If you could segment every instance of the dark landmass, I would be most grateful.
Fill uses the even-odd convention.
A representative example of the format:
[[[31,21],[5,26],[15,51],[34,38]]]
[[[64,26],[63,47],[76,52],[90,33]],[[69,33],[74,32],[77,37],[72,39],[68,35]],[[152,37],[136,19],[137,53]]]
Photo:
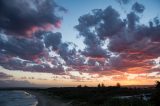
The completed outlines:
[[[160,82],[157,82],[157,84],[154,88],[154,86],[136,87],[126,87],[116,86],[104,87],[106,86],[91,87],[83,86],[85,87],[80,86],[76,87],[63,87],[43,88],[8,88],[2,89],[1,87],[1,90],[23,90],[27,91],[36,96],[39,95],[43,95],[44,98],[49,98],[49,101],[53,101],[58,100],[57,104],[58,103],[61,103],[58,101],[63,101],[64,104],[59,106],[159,106],[159,102],[158,103],[160,97]],[[38,98],[40,103],[41,101],[43,101]],[[48,106],[46,105],[38,105],[41,106]],[[54,105],[49,105],[52,106],[56,106]]]

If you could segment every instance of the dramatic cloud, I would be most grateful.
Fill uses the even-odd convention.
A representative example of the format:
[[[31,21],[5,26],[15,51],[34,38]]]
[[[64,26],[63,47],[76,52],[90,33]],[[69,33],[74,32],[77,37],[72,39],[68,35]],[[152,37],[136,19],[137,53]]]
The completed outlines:
[[[137,74],[140,73],[150,73],[159,71],[159,67],[155,61],[160,55],[160,46],[159,48],[160,40],[160,25],[159,18],[155,17],[152,21],[148,22],[148,25],[139,23],[141,19],[140,15],[145,9],[145,7],[137,2],[133,4],[130,11],[126,13],[126,17],[122,18],[120,15],[120,13],[111,6],[109,6],[104,9],[95,9],[89,13],[79,17],[78,21],[79,23],[74,28],[79,32],[79,36],[84,38],[85,49],[79,50],[75,44],[71,42],[63,42],[62,40],[63,34],[49,30],[60,26],[61,22],[61,17],[57,14],[61,11],[66,11],[65,8],[59,6],[52,0],[15,0],[10,2],[5,0],[1,0],[0,3],[0,65],[7,69],[12,70],[19,70],[35,72],[40,72],[57,74],[61,75],[68,74],[67,70],[68,71],[78,71],[81,73],[85,72],[89,74],[95,73],[101,75],[109,75],[127,73]],[[124,4],[129,3],[129,0],[118,0],[119,3]],[[121,77],[115,77],[112,79],[121,79]]]
[[[61,44],[61,40],[62,36],[61,33],[55,33],[47,32],[49,33],[45,36],[44,41],[46,47],[49,48],[47,47],[52,47],[52,49],[57,50],[58,49],[60,44]]]
[[[87,46],[83,52],[82,52],[85,56],[90,57],[108,57],[108,52],[103,48],[101,47],[105,44],[104,43],[101,39],[105,39],[107,36],[111,36],[113,35],[122,28],[124,24],[123,23],[119,18],[119,15],[111,6],[107,8],[104,11],[100,9],[96,9],[92,11],[93,15],[92,14],[88,14],[80,17],[79,20],[79,25],[75,26],[76,29],[80,32],[79,34],[85,38],[84,42],[86,45]]]
[[[67,11],[62,7],[58,6],[53,0],[15,0],[11,1],[1,0],[0,3],[0,30],[3,30],[9,33],[10,33],[22,36],[31,36],[32,33],[38,30],[42,29],[46,30],[51,28],[52,27],[59,27],[60,19],[60,17],[56,15],[56,11]]]
[[[60,51],[60,45],[63,45],[63,42],[61,41],[62,37],[61,33],[54,33],[50,31],[54,28],[59,28],[61,23],[61,19],[63,19],[57,14],[60,12],[66,12],[66,9],[58,5],[52,0],[18,0],[10,1],[1,0],[0,3],[0,65],[4,67],[5,68],[12,70],[19,70],[37,72],[51,72],[56,74],[63,73],[64,73],[64,67],[66,63],[64,62],[63,57],[60,56],[58,51]],[[63,51],[62,49],[66,49],[65,48],[61,48],[61,51]]]
[[[43,45],[40,40],[34,39],[18,38],[10,36],[7,36],[3,34],[0,34],[0,45],[1,43],[0,47],[5,54],[9,54],[16,57],[17,56],[24,59],[29,59],[29,60],[33,58],[36,55],[42,53],[43,49]]]
[[[110,64],[108,64],[108,60],[112,53],[108,50],[106,43],[107,39],[112,37],[119,33],[123,28],[124,30],[125,24],[126,22],[121,20],[120,17],[119,13],[110,6],[103,10],[99,9],[92,10],[92,14],[88,14],[84,15],[79,18],[79,25],[75,26],[75,27],[79,32],[80,36],[82,36],[86,39],[84,39],[84,43],[86,44],[86,48],[82,51],[82,54],[87,58],[88,58],[82,66],[78,68],[81,70],[94,71],[92,72],[99,71],[110,70]]]
[[[141,4],[140,5],[137,1],[132,7],[132,11],[133,10],[138,13],[142,13],[144,11],[145,7]]]
[[[134,30],[136,26],[136,23],[139,22],[139,17],[133,12],[132,12],[127,15],[128,23],[128,28],[132,30]]]
[[[143,5],[136,2],[137,3],[133,3],[132,10],[134,10],[127,14],[126,19],[122,19],[120,18],[120,14],[114,9],[110,6],[103,10],[99,9],[93,10],[92,13],[87,14],[80,17],[79,20],[79,24],[75,27],[79,32],[80,36],[84,37],[84,42],[86,45],[86,47],[83,52],[85,56],[89,56],[93,58],[95,62],[92,61],[91,63],[92,69],[90,66],[88,61],[84,68],[91,70],[96,71],[108,71],[115,70],[124,72],[135,73],[147,73],[156,71],[153,68],[154,64],[153,60],[159,57],[159,51],[160,49],[158,45],[160,44],[159,37],[158,35],[160,31],[159,30],[160,26],[158,17],[154,18],[154,21],[147,23],[151,25],[150,26],[141,24],[139,23],[140,17],[137,13],[141,13],[143,12],[145,8]],[[103,65],[98,64],[98,70],[95,63],[97,63],[99,59],[98,57],[104,58],[104,60]],[[108,40],[108,44],[103,43],[107,40]],[[118,2],[122,3],[122,0]]]

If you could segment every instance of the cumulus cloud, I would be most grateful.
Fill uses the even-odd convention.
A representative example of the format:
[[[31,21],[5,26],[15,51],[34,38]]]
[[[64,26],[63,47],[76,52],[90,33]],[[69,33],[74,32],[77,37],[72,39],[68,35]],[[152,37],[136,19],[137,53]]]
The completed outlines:
[[[53,0],[31,0],[27,1],[21,0],[17,0],[9,2],[4,0],[0,1],[0,31],[1,29],[0,38],[0,65],[4,67],[11,70],[19,70],[35,72],[45,72],[57,74],[67,74],[66,71],[70,71],[75,70],[79,71],[92,73],[107,74],[123,72],[134,73],[145,73],[157,71],[157,69],[153,69],[154,64],[153,60],[159,56],[160,48],[159,46],[160,42],[160,25],[159,18],[155,17],[152,21],[149,22],[149,25],[143,25],[139,22],[141,18],[139,15],[143,12],[145,8],[142,4],[136,3],[133,5],[130,12],[126,14],[126,18],[122,19],[119,12],[111,6],[109,6],[104,9],[95,9],[91,12],[87,14],[80,16],[78,20],[79,23],[75,27],[79,33],[79,36],[84,38],[83,43],[87,46],[82,50],[78,50],[76,45],[71,42],[63,42],[62,39],[63,35],[58,32],[49,31],[48,28],[58,27],[60,23],[61,19],[56,13],[59,11],[66,11],[63,7],[58,6]],[[125,4],[129,2],[128,0],[119,0]],[[23,11],[18,5],[24,6]],[[19,14],[15,13],[15,12],[19,11]]]
[[[139,22],[139,17],[133,12],[132,12],[128,14],[127,17],[128,23],[128,27],[132,30],[136,27],[136,23]]]
[[[141,4],[137,2],[133,4],[135,5],[132,6],[132,10],[133,10],[138,13],[142,13],[144,11],[145,7]]]
[[[3,49],[5,54],[9,54],[13,56],[19,56],[21,58],[26,59],[30,59],[35,55],[40,54],[43,50],[43,45],[40,40],[33,39],[19,38],[14,37],[10,36],[8,36],[0,34],[0,48]],[[8,40],[5,41],[3,37],[4,37]]]
[[[66,10],[62,7],[58,5],[52,0],[26,0],[28,1],[22,0],[17,0],[11,1],[1,0],[0,3],[0,30],[3,30],[9,33],[11,33],[15,35],[25,36],[29,36],[34,32],[40,29],[44,29],[46,30],[51,27],[58,27],[58,25],[60,21],[61,20],[59,16],[56,15],[56,11],[64,11]]]
[[[27,0],[29,1],[22,0],[18,0],[10,1],[1,0],[0,3],[0,65],[4,67],[5,68],[12,70],[19,70],[28,71],[35,72],[33,71],[44,72],[51,72],[56,74],[63,73],[64,71],[64,67],[66,63],[63,60],[63,56],[62,58],[59,54],[60,45],[63,45],[63,42],[61,41],[62,37],[61,33],[56,33],[49,31],[54,29],[55,28],[59,28],[61,23],[62,19],[58,13],[60,12],[64,12],[68,11],[64,8],[58,5],[53,1],[55,0]],[[63,51],[62,49],[66,49],[65,48],[61,48],[61,51]]]
[[[87,56],[90,57],[108,57],[108,51],[101,47],[105,44],[104,43],[103,39],[104,40],[108,37],[113,36],[121,30],[125,25],[125,23],[120,19],[119,14],[119,13],[110,6],[105,9],[106,10],[96,9],[94,11],[93,9],[92,14],[88,14],[84,15],[79,18],[79,24],[74,27],[79,31],[80,36],[82,36],[86,39],[84,39],[84,43],[86,44],[86,48],[85,49],[82,53]]]
[[[51,33],[47,32],[49,33],[45,36],[44,41],[46,47],[49,48],[47,47],[52,47],[52,49],[57,50],[58,49],[60,44],[61,44],[61,40],[62,36],[61,33],[56,32],[58,33],[53,33],[49,32]]]
[[[98,56],[104,57],[105,59],[106,64],[100,66],[102,70],[100,71],[121,70],[122,72],[145,73],[151,72],[155,71],[152,68],[154,64],[152,60],[158,57],[159,57],[159,49],[160,51],[158,44],[160,43],[158,33],[159,35],[159,20],[157,17],[153,19],[155,21],[150,22],[150,26],[141,24],[139,22],[140,18],[141,19],[137,13],[141,13],[143,12],[145,8],[143,5],[136,2],[132,7],[132,11],[131,12],[127,14],[126,19],[122,19],[120,18],[120,14],[114,9],[110,6],[103,10],[99,9],[93,10],[92,13],[87,14],[80,17],[79,20],[79,24],[75,27],[79,32],[80,36],[84,37],[84,42],[86,45],[86,47],[83,52],[90,56],[94,57],[96,62],[98,61]],[[106,46],[104,50],[103,46],[104,48],[103,42],[109,38],[109,42]],[[95,70],[93,69],[100,70],[95,67],[93,68],[95,69],[90,68],[88,64],[87,64],[86,68],[90,69],[91,70]],[[91,61],[92,66],[95,66],[95,63]],[[99,55],[94,55],[95,53]],[[106,66],[108,68],[103,68]],[[122,1],[118,1],[121,2],[122,4]]]

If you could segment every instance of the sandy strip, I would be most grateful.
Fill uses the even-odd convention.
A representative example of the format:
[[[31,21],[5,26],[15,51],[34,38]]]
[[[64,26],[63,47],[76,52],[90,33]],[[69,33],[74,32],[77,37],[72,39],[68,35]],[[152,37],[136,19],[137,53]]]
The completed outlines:
[[[49,97],[38,92],[34,91],[26,91],[29,93],[35,96],[36,96],[36,97],[38,101],[38,105],[36,106],[71,106],[70,103],[66,103],[62,101],[55,98],[55,99]]]

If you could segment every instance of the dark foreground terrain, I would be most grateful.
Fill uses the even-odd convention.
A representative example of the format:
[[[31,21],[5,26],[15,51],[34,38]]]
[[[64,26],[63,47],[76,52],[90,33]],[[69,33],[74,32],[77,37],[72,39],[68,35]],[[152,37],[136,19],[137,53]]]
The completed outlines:
[[[60,98],[67,101],[71,101],[71,104],[74,106],[154,106],[151,100],[151,97],[154,90],[150,88],[127,88],[109,87],[96,88],[92,87],[83,87],[79,88],[51,88],[41,91],[47,95],[55,97],[55,95]],[[146,99],[142,96],[145,95],[146,93],[147,99]]]
[[[156,82],[158,83],[154,86],[156,87],[141,88],[137,88],[119,87],[81,87],[82,86],[77,87],[73,87],[51,88],[46,89],[28,88],[29,89],[23,88],[11,88],[7,90],[24,90],[32,92],[37,92],[44,95],[52,98],[55,99],[55,98],[60,100],[67,101],[65,102],[70,103],[71,106],[160,106],[160,102],[159,104],[160,98],[160,82]]]

